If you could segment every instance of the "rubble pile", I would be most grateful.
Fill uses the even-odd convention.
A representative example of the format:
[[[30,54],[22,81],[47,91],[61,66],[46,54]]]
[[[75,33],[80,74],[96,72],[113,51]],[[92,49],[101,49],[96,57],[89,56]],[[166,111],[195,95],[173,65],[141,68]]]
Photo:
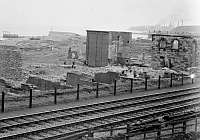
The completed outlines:
[[[22,81],[25,77],[22,70],[22,57],[20,52],[16,50],[6,49],[0,49],[0,76],[5,78],[5,79],[17,81]]]

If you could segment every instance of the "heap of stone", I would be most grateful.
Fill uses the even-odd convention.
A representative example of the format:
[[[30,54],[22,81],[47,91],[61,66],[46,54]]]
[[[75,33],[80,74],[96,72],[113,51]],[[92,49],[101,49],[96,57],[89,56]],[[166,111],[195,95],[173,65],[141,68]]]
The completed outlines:
[[[12,49],[14,48],[10,49],[9,46],[7,49],[5,46],[0,48],[0,77],[2,77],[9,80],[18,81],[22,81],[25,77],[23,76],[22,67],[22,59],[21,54],[18,50]]]

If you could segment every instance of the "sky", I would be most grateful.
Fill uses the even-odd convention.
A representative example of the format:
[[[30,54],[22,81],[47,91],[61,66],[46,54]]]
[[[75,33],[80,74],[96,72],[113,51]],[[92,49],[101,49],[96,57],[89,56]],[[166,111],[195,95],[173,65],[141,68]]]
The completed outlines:
[[[170,20],[176,21],[178,19],[183,19],[185,25],[200,25],[200,20],[196,17],[200,17],[200,1],[198,0],[0,0],[0,32],[7,31],[24,35],[47,35],[50,30],[60,31],[73,32],[81,34],[86,34],[85,30],[89,29],[102,30],[125,30],[133,26],[144,25],[169,24]]]

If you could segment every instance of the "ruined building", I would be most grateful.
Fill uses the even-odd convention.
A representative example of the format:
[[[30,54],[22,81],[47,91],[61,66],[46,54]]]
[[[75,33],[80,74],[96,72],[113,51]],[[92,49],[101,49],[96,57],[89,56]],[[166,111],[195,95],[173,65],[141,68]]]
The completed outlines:
[[[113,41],[117,41],[121,40],[124,46],[129,45],[131,43],[132,39],[132,33],[130,32],[124,32],[110,31],[110,45]]]
[[[152,41],[153,43],[151,53],[152,51],[152,60],[151,65],[154,69],[158,69],[164,67],[168,67],[177,71],[186,71],[188,67],[191,67],[198,66],[198,61],[199,55],[198,50],[198,44],[196,39],[190,35],[170,34],[152,34]]]

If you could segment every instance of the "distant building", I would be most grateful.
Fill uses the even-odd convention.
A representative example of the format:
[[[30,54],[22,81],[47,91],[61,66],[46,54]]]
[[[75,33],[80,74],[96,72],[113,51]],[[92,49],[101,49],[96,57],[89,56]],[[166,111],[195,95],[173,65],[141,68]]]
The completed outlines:
[[[3,33],[3,38],[19,38],[19,35],[17,34],[12,33],[5,31]]]

